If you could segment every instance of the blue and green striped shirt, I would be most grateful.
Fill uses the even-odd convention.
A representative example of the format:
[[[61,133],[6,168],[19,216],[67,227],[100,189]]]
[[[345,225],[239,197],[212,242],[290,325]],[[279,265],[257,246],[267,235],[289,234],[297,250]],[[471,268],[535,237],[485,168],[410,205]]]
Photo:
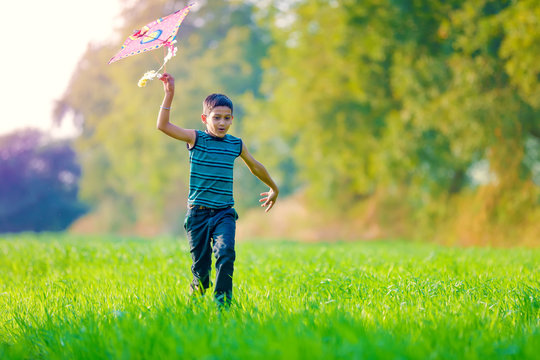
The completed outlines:
[[[193,147],[189,148],[190,154],[190,188],[188,202],[188,206],[192,206],[196,205],[219,209],[234,206],[233,191],[233,175],[234,161],[242,153],[242,141],[241,139],[228,134],[223,138],[215,137],[205,132],[197,130],[195,143]]]

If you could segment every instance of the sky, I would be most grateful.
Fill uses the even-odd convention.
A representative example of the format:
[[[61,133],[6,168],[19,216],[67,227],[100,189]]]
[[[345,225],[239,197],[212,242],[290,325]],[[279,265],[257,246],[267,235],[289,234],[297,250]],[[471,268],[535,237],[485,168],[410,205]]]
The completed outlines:
[[[78,63],[89,43],[118,42],[119,49],[124,39],[116,39],[119,35],[114,31],[120,24],[121,0],[94,0],[90,1],[74,0],[31,0],[27,1],[4,0],[0,1],[0,24],[4,29],[4,40],[0,55],[0,136],[24,128],[31,127],[49,131],[58,138],[75,134],[70,122],[66,122],[60,129],[52,125],[52,113],[55,100],[61,98]]]

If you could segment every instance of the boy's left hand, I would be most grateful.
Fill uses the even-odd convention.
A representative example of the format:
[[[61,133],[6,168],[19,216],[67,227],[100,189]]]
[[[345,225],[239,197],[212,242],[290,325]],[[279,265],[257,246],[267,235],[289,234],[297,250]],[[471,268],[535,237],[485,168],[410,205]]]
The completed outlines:
[[[264,197],[258,201],[260,202],[264,202],[265,203],[261,204],[262,207],[266,207],[268,208],[264,211],[267,212],[273,207],[278,196],[278,193],[276,192],[272,189],[271,189],[267,192],[266,192],[259,194]]]

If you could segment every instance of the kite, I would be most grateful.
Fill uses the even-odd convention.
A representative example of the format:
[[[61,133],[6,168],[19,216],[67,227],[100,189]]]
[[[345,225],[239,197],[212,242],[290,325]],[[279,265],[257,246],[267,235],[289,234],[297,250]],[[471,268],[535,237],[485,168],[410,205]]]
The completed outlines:
[[[129,36],[124,43],[119,52],[110,59],[109,64],[130,56],[140,54],[149,51],[164,47],[168,49],[167,55],[164,57],[164,61],[161,67],[157,70],[152,70],[145,73],[138,83],[138,87],[145,87],[147,81],[161,77],[160,71],[170,59],[176,55],[177,49],[175,45],[176,41],[175,39],[182,22],[187,15],[194,4],[190,4],[184,8],[174,13],[162,18],[156,20],[146,25]]]

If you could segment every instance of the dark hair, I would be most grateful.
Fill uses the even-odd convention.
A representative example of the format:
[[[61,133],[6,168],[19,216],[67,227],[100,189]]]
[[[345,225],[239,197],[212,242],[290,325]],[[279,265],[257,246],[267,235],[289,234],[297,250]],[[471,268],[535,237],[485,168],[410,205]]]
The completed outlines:
[[[222,106],[229,107],[231,110],[231,115],[233,111],[233,104],[231,100],[225,95],[221,94],[215,94],[215,93],[210,95],[204,100],[203,105],[203,114],[208,115],[215,107]]]

